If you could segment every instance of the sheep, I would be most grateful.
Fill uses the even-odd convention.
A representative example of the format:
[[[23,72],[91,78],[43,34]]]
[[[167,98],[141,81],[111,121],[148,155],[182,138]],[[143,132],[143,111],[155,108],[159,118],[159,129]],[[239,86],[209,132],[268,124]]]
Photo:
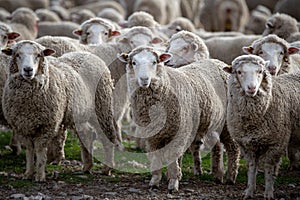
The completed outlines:
[[[230,64],[234,58],[240,55],[243,55],[244,53],[241,47],[248,46],[254,41],[261,37],[260,35],[240,35],[242,36],[226,37],[216,37],[205,40],[205,43],[208,47],[211,58],[215,58],[220,60],[228,64]]]
[[[265,36],[270,34],[274,34],[286,40],[289,37],[294,33],[298,32],[297,20],[294,18],[290,16],[283,13],[276,13],[269,17],[265,25],[265,29],[262,35]]]
[[[229,37],[240,36],[244,36],[244,34],[240,32],[231,31],[229,32],[212,32],[206,31],[202,28],[197,30],[196,31],[195,33],[201,37],[199,38],[205,39],[203,40],[207,40],[211,38],[218,37]]]
[[[203,25],[206,31],[238,31],[243,32],[245,26],[247,22],[249,17],[249,12],[245,0],[205,0],[203,5],[200,11],[200,21]]]
[[[203,5],[203,0],[181,0],[181,4],[180,5],[181,9],[182,17],[185,17],[191,20],[194,24],[196,28],[203,28],[203,26],[200,22],[200,12],[201,8]]]
[[[0,7],[4,8],[5,9],[10,12],[12,12],[21,7],[26,7],[31,9],[34,10],[41,8],[47,8],[49,5],[49,0],[27,0],[17,1],[5,0],[1,0],[0,3]]]
[[[172,35],[178,32],[183,30],[192,32],[196,32],[195,26],[193,24],[189,19],[183,17],[179,17],[175,19],[168,24],[162,27],[161,30],[164,33],[170,38],[172,37]]]
[[[34,174],[34,153],[36,156],[36,169],[35,180],[39,182],[45,181],[45,170],[47,147],[50,141],[60,133],[58,130],[63,127],[74,130],[77,134],[81,143],[82,158],[84,165],[83,171],[89,171],[92,166],[92,134],[87,132],[91,129],[90,120],[95,120],[92,112],[95,111],[101,129],[108,139],[115,144],[119,144],[116,137],[117,132],[113,115],[112,99],[111,98],[113,88],[109,70],[101,59],[89,53],[75,52],[64,55],[57,59],[47,59],[54,51],[46,48],[33,41],[25,40],[17,43],[11,48],[3,49],[2,52],[11,57],[11,63],[9,67],[9,73],[3,91],[2,105],[4,115],[13,130],[22,140],[26,147],[26,171],[24,175],[25,178],[33,178]],[[110,161],[111,167],[113,164],[113,155],[111,151],[106,159]]]
[[[37,26],[38,20],[39,20],[37,16],[31,9],[23,7],[16,9],[11,15],[9,18],[9,24],[11,27],[13,31],[20,33],[20,36],[17,41],[26,39],[30,40],[34,40],[37,36],[38,32],[38,24]]]
[[[78,24],[81,24],[86,21],[92,18],[96,17],[96,14],[91,11],[92,10],[87,9],[83,9],[81,10],[77,10],[70,13],[70,15],[71,21],[72,21]]]
[[[1,49],[13,44],[15,42],[15,38],[16,40],[20,35],[19,33],[15,32],[13,32],[10,26],[4,23],[0,22],[0,47]]]
[[[96,17],[97,18],[92,18],[82,23],[79,28],[73,31],[73,34],[79,37],[80,44],[97,45],[104,43],[109,42],[110,42],[114,36],[120,35],[120,32],[116,31],[116,27],[108,20],[102,18]]]
[[[56,5],[52,5],[54,6],[49,7],[49,11],[50,10],[54,12],[59,16],[62,21],[66,21],[70,20],[70,15],[69,11],[65,8],[61,6]]]
[[[279,13],[284,13],[294,17],[297,21],[300,21],[300,15],[298,9],[297,10],[298,4],[299,2],[296,0],[280,0],[282,1],[278,1],[274,9],[274,13],[278,12]]]
[[[5,9],[4,8],[0,8],[0,21],[2,22],[6,22],[8,17],[11,15],[10,12],[9,12]]]
[[[253,10],[259,5],[261,5],[266,7],[273,13],[276,3],[280,0],[246,0],[247,6],[251,12]]]
[[[119,12],[112,8],[107,8],[103,9],[99,12],[97,13],[97,17],[99,17],[111,20],[113,22],[118,23],[124,21],[124,16],[119,13]]]
[[[148,28],[152,30],[153,33],[164,40],[167,40],[168,38],[165,34],[160,31],[159,32],[160,27],[159,23],[156,21],[154,19],[152,15],[146,12],[142,11],[137,11],[128,17],[128,20],[123,22],[124,23],[119,23],[121,27],[126,27],[131,28],[137,26],[143,26]]]
[[[63,21],[59,22],[40,22],[38,25],[38,29],[39,29],[37,38],[49,35],[52,36],[66,36],[72,38],[77,38],[73,33],[74,30],[79,28],[79,25],[73,22],[67,21]]]
[[[251,11],[249,19],[247,24],[246,24],[244,32],[247,34],[262,34],[265,28],[265,24],[267,20],[271,15],[271,11],[268,8],[261,5],[258,5],[255,9]]]
[[[285,40],[276,35],[272,34],[259,39],[254,41],[250,46],[243,47],[243,51],[247,54],[253,54],[262,57],[265,61],[269,60],[268,69],[271,75],[275,76],[296,71],[300,69],[300,57],[295,53],[299,53],[299,49],[295,47],[290,46]]]
[[[298,41],[300,41],[300,32],[296,32],[292,34],[285,40],[290,43]]]
[[[208,133],[215,131],[219,133],[223,130],[226,112],[226,92],[226,75],[221,68],[227,64],[206,59],[177,69],[170,68],[163,65],[172,55],[168,53],[160,53],[152,47],[142,47],[137,47],[128,54],[123,53],[118,57],[121,61],[127,63],[126,68],[127,81],[133,118],[135,122],[141,130],[142,137],[146,139],[146,147],[150,162],[150,169],[152,174],[152,178],[149,184],[150,188],[157,187],[162,177],[161,170],[163,164],[167,164],[168,189],[171,191],[177,191],[179,186],[179,180],[181,179],[180,158],[189,146],[194,159],[194,174],[201,174],[201,163],[199,151],[201,140]],[[239,154],[237,147],[232,139],[230,143],[223,143],[233,148],[228,148],[229,155],[228,172],[228,181],[234,183],[237,172],[237,162]],[[218,169],[212,169],[216,174],[217,179],[222,180],[223,173],[222,166],[216,164]],[[227,133],[228,141],[231,136]]]
[[[168,43],[167,47],[166,52],[170,53],[173,55],[171,59],[165,65],[177,68],[191,63],[201,59],[208,59],[209,57],[209,52],[207,47],[204,42],[200,37],[195,34],[188,31],[180,31],[172,36]]]
[[[48,21],[57,22],[61,21],[60,17],[54,12],[48,9],[37,9],[35,12],[36,14],[39,19],[39,21]]]
[[[256,187],[256,176],[258,167],[260,162],[264,163],[265,181],[265,191],[264,196],[268,199],[274,198],[274,183],[275,177],[279,168],[281,157],[284,155],[290,139],[291,134],[298,130],[299,132],[300,121],[299,117],[300,112],[299,108],[300,98],[297,94],[300,87],[300,73],[286,74],[273,78],[267,69],[268,65],[268,61],[264,61],[261,57],[254,55],[243,55],[234,59],[232,63],[232,67],[227,67],[223,69],[231,74],[228,84],[228,91],[227,124],[228,129],[233,138],[238,142],[241,150],[244,154],[248,167],[248,184],[244,194],[245,198],[249,197],[253,198]]]

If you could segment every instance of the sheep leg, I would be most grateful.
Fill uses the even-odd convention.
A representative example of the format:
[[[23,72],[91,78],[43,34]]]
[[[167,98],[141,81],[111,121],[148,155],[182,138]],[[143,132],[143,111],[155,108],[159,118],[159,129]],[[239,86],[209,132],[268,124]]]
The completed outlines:
[[[160,169],[158,170],[156,170],[151,172],[152,176],[151,180],[149,184],[150,189],[154,189],[159,187],[159,184],[162,177],[162,170]]]
[[[248,198],[249,197],[253,198],[254,192],[256,189],[256,179],[257,169],[258,164],[254,157],[254,155],[251,159],[247,158],[248,168],[248,173],[247,171],[248,178],[247,189],[245,191],[244,198]],[[249,157],[247,155],[247,154],[245,156]]]
[[[34,171],[34,147],[32,141],[28,139],[24,139],[24,143],[26,148],[26,170],[24,175],[24,179],[33,179]]]
[[[222,183],[223,181],[224,171],[223,154],[223,145],[218,141],[213,148],[211,154],[211,163],[212,173],[214,174],[214,178],[216,183]]]
[[[147,155],[150,157],[149,158],[151,165],[150,163],[150,168],[152,176],[151,180],[149,184],[150,189],[158,188],[159,186],[160,181],[162,177],[162,165],[161,156],[155,154],[157,153],[152,153],[154,151],[156,150],[150,148],[150,151],[149,150],[147,151],[152,152]]]
[[[47,162],[51,163],[52,164],[60,164],[65,158],[64,148],[67,135],[67,131],[63,128],[60,128],[58,132],[58,135],[54,137],[51,141],[48,146],[47,155]]]
[[[12,148],[14,154],[16,155],[20,155],[21,151],[22,151],[22,147],[19,139],[18,138],[17,134],[13,131],[9,146]]]
[[[48,142],[47,138],[42,138],[44,139],[38,138],[34,140],[34,145],[36,157],[36,172],[35,181],[40,182],[44,182],[45,180],[45,172],[47,157],[47,140]]]
[[[275,169],[274,165],[267,164],[266,163],[264,167],[265,171],[265,189],[264,198],[267,199],[274,199],[274,193],[273,195],[274,189],[273,185],[274,187],[275,175]]]
[[[296,153],[297,153],[296,149],[289,147],[288,150],[288,157],[290,161],[289,168],[288,167],[289,171],[292,171],[296,169],[297,167],[297,163],[298,161],[296,157]]]
[[[226,127],[227,126],[225,126],[221,134],[220,139],[222,143],[223,143],[227,153],[227,178],[226,183],[231,185],[235,184],[236,179],[238,172],[239,163],[240,155],[239,147],[237,143],[230,135]]]
[[[83,172],[86,173],[91,173],[90,171],[93,165],[93,152],[92,154],[93,148],[93,141],[90,140],[86,138],[83,139],[81,134],[80,140],[81,150],[81,155],[83,166]],[[86,137],[85,135],[84,137]]]
[[[106,175],[111,175],[112,168],[114,167],[114,145],[105,137],[104,136],[105,142],[101,137],[104,150],[104,166],[102,170],[102,173]]]
[[[180,166],[180,158],[170,164],[167,169],[167,174],[168,182],[168,189],[171,194],[174,191],[178,191],[179,187],[179,180],[181,180],[182,176],[182,174]]]
[[[194,175],[199,176],[203,173],[201,165],[201,160],[200,149],[201,143],[202,142],[194,140],[196,141],[193,141],[193,142],[190,147],[190,151],[191,151],[193,157],[194,167],[193,172],[194,170]]]

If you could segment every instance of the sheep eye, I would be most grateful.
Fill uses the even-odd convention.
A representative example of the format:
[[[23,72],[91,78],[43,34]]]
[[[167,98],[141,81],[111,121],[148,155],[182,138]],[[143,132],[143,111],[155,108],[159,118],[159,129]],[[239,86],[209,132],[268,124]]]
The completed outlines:
[[[8,37],[5,35],[3,38],[3,40],[6,40]]]
[[[259,51],[258,54],[258,55],[262,55],[263,53],[263,51]]]
[[[108,35],[108,32],[105,32],[104,35]]]
[[[87,31],[86,35],[90,35],[89,31],[88,33]]]
[[[262,74],[262,70],[258,70],[258,74]]]
[[[136,64],[137,63],[133,61],[132,64],[133,65],[135,66]]]
[[[284,55],[284,52],[282,51],[281,50],[280,55]]]
[[[20,55],[18,54],[15,55],[16,58],[20,58]]]
[[[237,72],[240,76],[242,73],[239,69]]]
[[[154,60],[153,65],[156,65],[158,63],[155,61]]]

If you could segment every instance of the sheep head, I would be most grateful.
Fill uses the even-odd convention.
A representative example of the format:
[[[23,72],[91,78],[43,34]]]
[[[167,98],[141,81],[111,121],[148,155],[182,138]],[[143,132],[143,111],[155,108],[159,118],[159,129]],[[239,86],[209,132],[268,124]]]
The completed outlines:
[[[127,63],[127,73],[132,74],[133,74],[135,79],[140,87],[143,88],[148,88],[152,82],[153,82],[157,79],[156,77],[159,72],[163,66],[159,64],[165,62],[167,62],[172,56],[171,54],[167,53],[161,53],[157,52],[154,48],[150,47],[138,47],[128,54],[123,53],[117,57],[121,60],[121,61]]]
[[[177,68],[191,63],[197,61],[195,60],[204,59],[208,59],[209,57],[209,52],[207,47],[204,42],[200,37],[195,34],[188,31],[180,31],[172,36],[168,44],[166,51],[172,54],[174,56],[165,64],[169,66]]]
[[[257,95],[258,91],[262,92],[266,90],[270,88],[264,88],[270,86],[270,84],[268,84],[270,80],[270,75],[267,69],[268,65],[269,65],[269,61],[264,61],[261,57],[254,55],[243,55],[234,59],[232,63],[232,67],[225,67],[224,70],[232,75],[241,89],[244,93],[245,94],[250,97],[253,97]]]
[[[12,48],[3,49],[2,52],[7,55],[12,57],[12,63],[10,67],[10,72],[11,74],[18,73],[26,80],[32,80],[38,74],[44,74],[44,72],[46,67],[44,61],[44,57],[47,56],[51,55],[56,52],[52,49],[48,49],[35,42],[27,40],[22,40],[24,41],[19,42],[12,46]]]
[[[289,60],[290,55],[297,53],[299,49],[295,47],[290,47],[290,45],[283,39],[278,37],[278,36],[272,34],[267,36],[266,36],[253,42],[251,46],[247,47],[243,47],[243,49],[244,53],[257,55],[264,59],[266,62],[267,60],[270,62],[268,66],[268,70],[269,70],[271,75],[275,76],[279,74],[280,71],[286,71],[289,64]]]

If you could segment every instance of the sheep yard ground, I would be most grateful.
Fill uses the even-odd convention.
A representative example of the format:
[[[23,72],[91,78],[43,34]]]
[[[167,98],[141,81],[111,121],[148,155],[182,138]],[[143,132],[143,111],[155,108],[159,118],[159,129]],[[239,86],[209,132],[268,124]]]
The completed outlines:
[[[160,189],[149,191],[148,186],[151,177],[149,173],[132,173],[114,170],[111,177],[100,174],[102,166],[100,162],[96,160],[93,169],[93,174],[85,174],[81,172],[80,153],[80,149],[78,139],[69,133],[65,148],[66,156],[66,160],[61,166],[48,164],[46,169],[47,179],[47,183],[38,183],[28,180],[23,180],[21,175],[25,170],[25,152],[18,156],[13,154],[7,147],[12,132],[2,132],[0,135],[0,199],[241,199],[242,195],[247,183],[247,169],[243,160],[240,161],[240,166],[236,185],[216,184],[213,180],[213,176],[209,173],[210,167],[210,156],[206,155],[201,162],[205,173],[199,177],[195,177],[192,172],[192,156],[188,153],[184,155],[182,170],[183,174],[183,178],[180,184],[180,189],[178,193],[168,194],[166,177],[163,176]],[[279,175],[276,179],[275,188],[275,195],[276,199],[300,199],[300,171],[289,172],[287,169],[288,163],[288,159],[283,159]],[[259,173],[257,179],[257,191],[254,199],[263,199],[264,183],[263,174]],[[131,149],[131,141],[124,144],[128,150]]]

